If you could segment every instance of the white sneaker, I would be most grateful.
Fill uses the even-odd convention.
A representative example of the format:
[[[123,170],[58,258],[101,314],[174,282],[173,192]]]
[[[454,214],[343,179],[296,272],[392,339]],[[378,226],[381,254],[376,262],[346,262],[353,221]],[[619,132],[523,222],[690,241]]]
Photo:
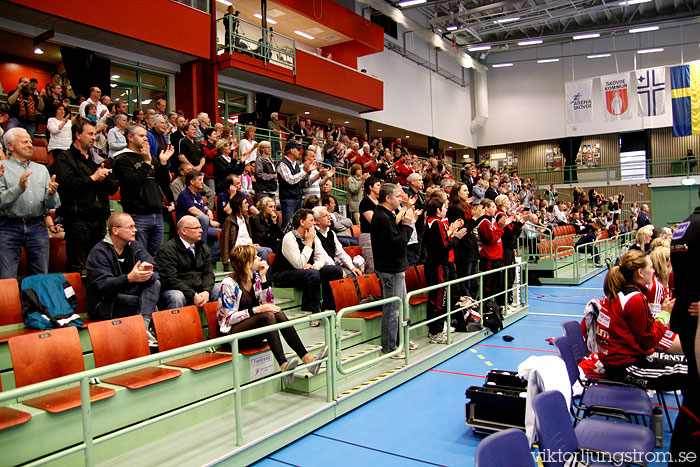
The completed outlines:
[[[406,358],[405,353],[406,352],[402,351],[396,355],[392,356],[391,358],[393,359],[402,360]]]
[[[428,333],[428,335],[429,343],[434,344],[446,344],[447,342],[447,337],[445,333],[432,334]]]
[[[409,350],[416,350],[419,346],[418,344],[412,341],[409,341],[409,345],[408,346]]]
[[[319,327],[320,325],[320,320],[311,320],[309,323],[309,327]]]
[[[149,347],[158,347],[158,343],[151,325],[151,319],[147,318],[144,318],[144,323],[146,330],[147,338]]]

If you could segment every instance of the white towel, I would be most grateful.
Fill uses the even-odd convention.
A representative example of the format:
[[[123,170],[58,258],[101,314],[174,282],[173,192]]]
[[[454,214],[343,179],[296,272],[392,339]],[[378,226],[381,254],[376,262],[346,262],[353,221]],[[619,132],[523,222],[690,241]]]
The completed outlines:
[[[563,360],[558,356],[530,356],[518,366],[518,377],[528,380],[528,387],[526,403],[525,425],[527,438],[531,445],[536,442],[536,434],[535,415],[532,405],[532,400],[538,393],[550,390],[557,390],[564,395],[568,407],[570,407],[572,390],[565,364]]]

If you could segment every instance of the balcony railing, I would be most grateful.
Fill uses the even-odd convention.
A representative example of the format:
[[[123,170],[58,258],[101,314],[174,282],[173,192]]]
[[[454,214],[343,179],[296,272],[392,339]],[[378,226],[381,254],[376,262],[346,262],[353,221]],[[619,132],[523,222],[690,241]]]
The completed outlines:
[[[289,69],[296,75],[296,47],[294,39],[261,27],[232,15],[227,15],[217,20],[217,54],[226,53],[238,53],[262,60],[265,64],[270,63]]]

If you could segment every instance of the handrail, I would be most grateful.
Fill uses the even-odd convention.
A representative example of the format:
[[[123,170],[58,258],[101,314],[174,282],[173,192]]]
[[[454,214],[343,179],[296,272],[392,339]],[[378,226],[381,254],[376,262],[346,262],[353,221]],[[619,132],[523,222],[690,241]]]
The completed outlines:
[[[330,310],[280,323],[229,335],[150,355],[112,364],[6,391],[0,393],[0,402],[21,398],[37,392],[44,391],[79,382],[81,389],[81,411],[83,426],[83,442],[76,446],[63,450],[41,459],[41,463],[57,459],[81,450],[85,450],[85,465],[90,466],[94,465],[93,447],[117,436],[122,435],[228,396],[234,395],[236,440],[238,446],[243,445],[242,414],[242,391],[256,387],[273,379],[282,378],[291,372],[295,372],[321,362],[326,362],[327,401],[331,402],[336,398],[335,373],[327,370],[333,367],[334,353],[330,352],[327,358],[298,366],[292,370],[270,375],[242,386],[238,370],[240,356],[238,351],[239,341],[246,338],[290,327],[313,320],[320,319],[324,321],[325,337],[330,346],[334,347],[332,336],[336,318],[335,311]],[[199,350],[208,349],[222,345],[230,342],[232,349],[232,360],[231,364],[233,388],[158,416],[114,431],[96,438],[92,430],[91,420],[92,416],[89,389],[90,380],[108,374],[156,362],[167,365],[163,360]]]
[[[448,345],[452,342],[451,337],[451,318],[453,311],[451,307],[451,286],[472,280],[479,279],[479,299],[475,301],[479,306],[480,315],[483,316],[483,305],[485,301],[504,295],[507,299],[509,291],[514,293],[521,288],[520,301],[526,305],[528,302],[528,262],[516,262],[516,263],[498,268],[434,285],[429,286],[413,291],[407,293],[404,306],[407,311],[403,325],[405,334],[404,341],[408,340],[410,335],[410,330],[418,328],[443,318],[447,318],[447,341]],[[446,294],[448,298],[446,301],[446,313],[434,317],[430,317],[426,320],[410,326],[410,299],[414,296],[438,289],[447,287]],[[483,283],[483,278],[490,274],[499,274],[504,273],[504,290],[484,298]],[[516,278],[518,270],[521,272],[520,281],[513,281],[513,287],[507,288],[507,271],[511,269],[515,270]],[[473,304],[468,307],[461,307],[454,311],[460,311],[473,307]],[[408,347],[406,350],[406,361],[408,364],[409,354]],[[523,287],[525,289],[523,294],[522,292]]]
[[[232,15],[228,15],[216,20],[217,26],[220,22],[229,33],[229,37],[225,39],[225,46],[219,46],[218,39],[216,45],[217,51],[222,50],[231,54],[235,52],[248,55],[263,60],[265,64],[270,63],[282,67],[291,69],[296,76],[296,44],[294,39],[272,31]],[[242,24],[246,28],[247,33],[239,29]],[[227,29],[225,22],[228,22]],[[218,33],[214,36],[218,38]]]
[[[351,374],[360,371],[381,361],[392,357],[400,353],[403,348],[406,341],[400,333],[398,347],[392,352],[370,360],[347,369],[343,367],[343,363],[340,357],[340,341],[342,332],[341,319],[345,314],[356,311],[360,311],[393,302],[398,302],[399,310],[399,323],[401,323],[404,315],[404,309],[402,301],[399,297],[394,296],[388,298],[343,308],[337,313],[336,322],[336,350],[337,356],[336,363],[338,372],[343,375]],[[408,363],[408,358],[405,362]]]

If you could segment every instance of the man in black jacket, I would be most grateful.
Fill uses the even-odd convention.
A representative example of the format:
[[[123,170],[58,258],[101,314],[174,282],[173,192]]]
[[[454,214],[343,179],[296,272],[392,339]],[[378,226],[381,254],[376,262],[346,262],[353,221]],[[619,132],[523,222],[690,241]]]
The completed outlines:
[[[163,231],[163,195],[171,204],[174,200],[170,187],[170,175],[167,168],[168,159],[174,153],[171,145],[157,158],[153,158],[149,148],[146,130],[141,125],[131,124],[125,128],[125,135],[127,142],[126,151],[120,153],[116,158],[113,165],[114,174],[118,181],[120,186],[121,201],[124,212],[131,214],[137,229],[136,238],[147,250],[150,255],[155,256],[162,243]]]
[[[93,246],[105,237],[105,223],[110,214],[109,197],[118,191],[117,180],[111,175],[112,170],[104,167],[104,159],[99,160],[90,150],[95,142],[96,133],[95,123],[83,118],[77,118],[72,128],[74,141],[69,149],[58,154],[51,169],[59,185],[58,190],[62,204],[60,211],[65,231],[66,247],[66,272],[81,272],[84,263]]]
[[[398,297],[404,302],[406,293],[405,272],[408,267],[407,258],[407,245],[413,231],[412,225],[415,221],[415,211],[407,204],[401,207],[401,198],[402,190],[399,185],[391,184],[384,184],[380,191],[377,206],[371,222],[371,237],[375,271],[384,284],[383,291],[383,298]],[[399,340],[399,312],[398,305],[394,302],[383,305],[381,329],[381,338],[382,352],[386,354],[396,350]],[[398,358],[404,358],[403,351],[394,357]],[[399,210],[398,214],[394,213]]]
[[[126,213],[113,213],[108,220],[108,233],[102,241],[97,243],[88,256],[86,264],[87,277],[86,300],[90,319],[103,320],[139,314],[143,317],[150,346],[155,346],[157,343],[150,329],[151,317],[157,306],[161,286],[151,257],[136,239],[137,226],[131,216]]]
[[[194,216],[186,215],[181,218],[177,225],[178,237],[172,239],[162,246],[156,256],[156,262],[159,268],[160,278],[162,286],[162,301],[165,309],[172,309],[194,304],[199,307],[217,298],[218,294],[214,290],[214,276],[210,252],[202,240],[202,229],[199,221]]]

